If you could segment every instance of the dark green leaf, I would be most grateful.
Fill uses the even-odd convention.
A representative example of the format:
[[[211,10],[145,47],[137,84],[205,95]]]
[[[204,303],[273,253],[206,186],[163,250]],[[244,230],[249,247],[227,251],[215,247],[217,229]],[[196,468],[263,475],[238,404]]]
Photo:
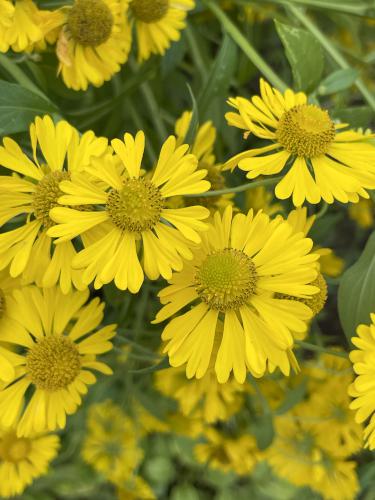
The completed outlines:
[[[295,84],[297,90],[302,90],[306,92],[311,92],[319,85],[324,68],[324,60],[323,51],[319,43],[312,34],[305,30],[281,23],[275,20],[276,29],[283,44],[285,49],[285,53],[287,57],[291,67]]]
[[[331,94],[345,90],[352,86],[358,77],[359,75],[357,70],[352,68],[338,70],[332,73],[326,78],[321,82],[318,88],[318,93],[321,95],[326,95]]]
[[[201,119],[205,119],[210,112],[210,106],[214,100],[219,96],[227,95],[229,86],[237,66],[237,48],[235,42],[226,34],[224,37],[221,47],[215,60],[211,68],[207,81],[198,98],[198,107],[201,115]]]
[[[199,124],[199,112],[196,100],[191,88],[187,83],[187,85],[192,103],[192,115],[188,130],[184,139],[184,142],[187,144],[192,145],[195,139]]]
[[[373,232],[368,241],[362,254],[356,263],[345,272],[341,279],[338,294],[338,307],[341,324],[348,340],[355,335],[357,326],[362,323],[367,324],[370,322],[370,313],[375,312],[375,232]]]
[[[57,112],[57,108],[53,104],[42,97],[29,90],[22,87],[22,86],[4,81],[0,81],[0,134],[5,135],[28,130],[30,124],[37,115],[49,114]]]
[[[373,113],[372,109],[368,106],[359,106],[361,107],[356,107],[340,108],[332,112],[333,118],[339,118],[342,122],[350,124],[351,127],[360,128],[360,127],[365,128],[370,125],[373,117]]]
[[[260,416],[254,417],[254,424],[255,424],[253,429],[257,444],[260,450],[263,450],[269,447],[273,441],[275,432],[273,423],[273,419],[272,414],[267,413]]]

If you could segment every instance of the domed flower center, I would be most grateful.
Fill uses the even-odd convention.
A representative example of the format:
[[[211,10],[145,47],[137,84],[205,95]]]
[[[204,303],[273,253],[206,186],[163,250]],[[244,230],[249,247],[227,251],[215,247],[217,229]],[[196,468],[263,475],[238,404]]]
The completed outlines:
[[[0,319],[3,317],[6,310],[6,301],[4,292],[0,289]]]
[[[168,11],[169,7],[169,0],[133,0],[131,4],[131,8],[135,17],[139,20],[145,23],[152,23],[156,22],[160,20],[165,16]]]
[[[241,251],[234,249],[227,248],[212,253],[208,255],[196,272],[195,279],[196,290],[202,301],[208,304],[210,308],[225,312],[225,311],[238,308],[245,304],[249,297],[255,293],[257,280],[257,274],[255,266],[251,258]]]
[[[112,31],[114,20],[111,10],[103,0],[76,0],[68,15],[67,24],[68,29],[74,41],[84,46],[96,47],[102,44],[108,40]]]
[[[46,229],[55,224],[50,218],[49,213],[51,209],[59,205],[57,199],[64,194],[59,188],[59,184],[61,181],[69,179],[69,172],[54,171],[48,174],[37,184],[33,197],[33,204],[34,214],[37,219],[41,220]]]
[[[30,439],[26,438],[17,438],[15,431],[10,431],[3,436],[0,440],[0,457],[3,461],[15,463],[25,460],[28,456],[31,449],[31,443]]]
[[[160,219],[161,212],[164,206],[161,194],[158,188],[149,181],[142,178],[133,178],[125,181],[123,189],[120,191],[114,189],[109,192],[107,200],[106,209],[112,222],[119,228],[126,231],[138,233],[147,230],[152,229]]]
[[[311,158],[325,154],[335,137],[335,127],[327,111],[323,110],[319,106],[304,104],[295,106],[283,114],[280,120],[278,128],[276,132],[277,141],[289,152],[300,157]]]
[[[295,300],[303,303],[309,307],[312,310],[314,318],[322,310],[326,302],[328,293],[327,284],[324,278],[320,272],[317,277],[313,282],[309,284],[318,288],[319,288],[319,292],[315,294],[308,298],[300,298],[284,294],[277,293],[274,297],[281,299]]]
[[[32,382],[38,389],[42,389],[53,392],[68,387],[75,379],[80,371],[81,365],[79,352],[75,344],[68,338],[61,335],[49,335],[38,341],[28,353],[26,359],[26,367]]]

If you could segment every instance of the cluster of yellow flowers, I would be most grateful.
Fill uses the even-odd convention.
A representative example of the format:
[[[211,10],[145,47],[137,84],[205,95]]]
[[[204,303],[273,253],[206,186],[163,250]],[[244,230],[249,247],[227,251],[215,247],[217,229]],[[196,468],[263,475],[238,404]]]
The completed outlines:
[[[40,9],[33,0],[0,0],[1,13],[0,24],[0,52],[6,52],[10,49],[16,52],[40,52],[48,49],[48,45],[54,45],[58,61],[58,69],[67,87],[77,90],[86,90],[89,84],[100,86],[114,75],[128,59],[135,30],[139,61],[144,61],[154,54],[164,54],[172,42],[180,39],[180,32],[185,26],[185,19],[188,11],[194,8],[195,4],[194,0],[74,0],[73,5],[69,2],[55,10]]]
[[[198,460],[245,475],[264,457],[282,476],[299,485],[309,485],[329,499],[351,498],[358,487],[353,463],[347,457],[361,447],[362,422],[370,420],[365,431],[366,445],[375,450],[375,413],[374,392],[375,326],[360,326],[351,357],[357,377],[353,383],[349,363],[341,364],[338,375],[328,382],[320,373],[331,366],[321,359],[322,367],[303,364],[301,374],[290,377],[290,385],[305,373],[309,376],[308,397],[290,413],[277,417],[277,435],[273,445],[263,454],[248,431],[230,438],[213,426],[240,411],[248,394],[247,380],[279,372],[287,376],[300,370],[293,347],[306,336],[311,319],[323,309],[328,294],[324,276],[324,258],[332,256],[329,249],[316,248],[308,234],[314,222],[303,203],[355,202],[369,197],[367,190],[375,188],[375,147],[370,143],[371,135],[344,129],[346,125],[334,123],[326,111],[308,102],[304,93],[280,92],[261,79],[261,95],[248,100],[241,97],[228,100],[235,111],[227,114],[229,124],[267,141],[265,146],[240,153],[221,166],[214,155],[215,130],[210,122],[202,124],[191,147],[184,143],[193,114],[185,112],[176,124],[175,134],[167,138],[154,165],[144,165],[145,137],[143,132],[110,141],[89,131],[81,134],[65,120],[55,124],[49,116],[37,117],[30,127],[30,148],[22,149],[12,138],[5,138],[0,149],[0,165],[12,174],[0,176],[0,223],[7,226],[0,236],[0,479],[0,496],[20,493],[33,478],[45,472],[49,461],[57,454],[58,436],[45,434],[66,427],[66,416],[75,413],[90,385],[97,381],[92,370],[111,375],[109,366],[96,358],[110,350],[117,325],[102,325],[105,305],[97,298],[89,299],[91,284],[95,291],[112,282],[120,290],[138,293],[145,280],[165,279],[169,284],[158,293],[162,306],[152,323],[168,322],[162,332],[163,352],[168,354],[170,368],[156,375],[156,387],[164,394],[175,398],[192,434],[202,433],[202,421],[207,442],[196,446]],[[153,498],[141,478],[131,476],[142,458],[134,422],[110,402],[92,408],[88,422],[89,433],[82,455],[118,487],[120,498],[130,498],[125,491],[138,488]],[[296,209],[283,216],[273,207],[241,213],[225,190],[224,172],[238,165],[250,179],[287,172],[276,180],[275,197],[292,200]],[[58,13],[69,18],[65,30],[79,29],[79,9],[90,8],[104,15],[124,2],[111,1],[99,8],[99,0],[78,0],[73,7]],[[146,2],[132,0],[132,15],[147,15]],[[75,47],[80,71],[86,68],[79,43]],[[358,424],[349,410],[348,384],[356,411]],[[172,415],[168,425],[173,429],[185,426]],[[171,1],[169,16],[182,22]],[[114,50],[121,50],[122,44],[114,40]],[[14,8],[30,4],[19,0]],[[165,10],[160,1],[160,15]]]

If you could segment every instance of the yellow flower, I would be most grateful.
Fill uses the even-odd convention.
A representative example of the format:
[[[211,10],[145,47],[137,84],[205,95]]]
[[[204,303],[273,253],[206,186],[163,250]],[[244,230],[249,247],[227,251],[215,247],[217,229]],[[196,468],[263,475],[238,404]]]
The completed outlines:
[[[51,32],[57,25],[60,20],[60,16],[58,12],[43,10],[39,10],[36,4],[31,0],[17,0],[13,2],[2,0],[0,4],[1,13],[0,28],[0,52],[7,52],[11,47],[14,52],[30,51],[36,48],[43,48],[45,45],[45,39],[49,38]]]
[[[118,500],[155,500],[156,496],[155,495],[149,486],[140,476],[134,476],[127,480],[128,481],[123,481],[117,490],[117,496]]]
[[[139,428],[139,431],[142,436],[145,435],[155,433],[163,433],[168,431],[168,426],[166,423],[155,416],[148,411],[141,404],[137,402],[134,406],[133,410],[134,414],[133,417],[136,421]]]
[[[213,428],[208,428],[204,433],[207,443],[195,445],[194,452],[197,460],[202,463],[207,463],[210,467],[227,472],[233,471],[240,475],[245,475],[251,472],[260,458],[260,454],[256,444],[255,438],[247,434],[237,437],[230,437],[217,431]]]
[[[204,424],[200,416],[191,416],[187,417],[183,415],[179,410],[178,412],[169,414],[166,421],[169,428],[170,432],[175,434],[195,439],[202,434],[204,428]]]
[[[69,178],[72,172],[81,170],[90,160],[92,156],[100,157],[107,149],[107,140],[103,138],[96,138],[92,132],[87,132],[80,136],[77,130],[65,121],[61,121],[55,126],[50,117],[46,116],[42,118],[37,117],[30,127],[30,135],[33,160],[28,157],[12,138],[3,138],[3,145],[0,149],[0,164],[11,171],[21,175],[0,176],[0,226],[16,217],[22,221],[20,226],[0,234],[0,270],[10,265],[10,276],[15,277],[22,275],[27,282],[35,282],[40,286],[49,287],[59,283],[63,292],[68,293],[73,285],[80,289],[84,288],[79,272],[72,270],[71,262],[76,252],[72,243],[68,241],[61,245],[55,247],[46,231],[54,224],[49,215],[50,209],[58,204],[57,200],[60,195],[59,184],[61,180]]]
[[[356,410],[356,420],[358,423],[367,422],[364,434],[366,445],[371,450],[375,450],[375,387],[374,383],[375,367],[375,314],[371,314],[371,325],[366,325],[362,324],[358,326],[357,331],[358,336],[351,339],[353,343],[358,349],[351,351],[350,356],[350,360],[352,361],[354,370],[357,375],[353,383],[349,389],[349,394],[355,398],[350,405],[350,408]]]
[[[25,488],[33,482],[33,480],[47,473],[49,464],[56,456],[60,445],[58,436],[49,434],[33,434],[27,437],[18,437],[14,427],[0,429],[0,496],[8,498],[13,496],[22,494]]]
[[[207,170],[207,174],[206,178],[211,184],[211,190],[220,190],[226,188],[226,181],[222,171],[222,166],[216,163],[216,158],[214,152],[214,146],[216,138],[216,129],[211,121],[207,121],[199,127],[193,143],[191,147],[191,153],[197,157],[198,163],[198,169],[203,169]],[[235,196],[231,193],[218,196],[184,198],[180,200],[180,205],[185,205],[189,206],[197,204],[209,208],[212,212],[216,209],[223,209],[229,205],[233,205],[231,199]],[[175,132],[178,146],[184,143],[188,132],[192,117],[192,112],[185,111],[177,121],[175,127]]]
[[[294,297],[307,298],[318,292],[317,288],[308,284],[316,278],[315,262],[318,256],[310,253],[312,242],[300,233],[294,234],[291,226],[280,218],[271,221],[267,215],[259,212],[254,216],[253,212],[233,216],[231,207],[227,207],[222,217],[217,211],[208,232],[203,234],[201,245],[194,250],[194,259],[190,262],[185,262],[183,270],[174,274],[167,287],[158,294],[164,306],[157,315],[154,324],[163,321],[187,306],[189,310],[170,321],[163,332],[162,337],[167,342],[164,352],[168,352],[170,364],[177,367],[186,364],[187,378],[202,378],[208,370],[212,355],[218,380],[221,384],[227,381],[232,370],[237,381],[243,384],[248,369],[255,377],[261,377],[268,367],[272,372],[278,366],[286,376],[290,371],[290,365],[297,369],[297,363],[292,352],[293,342],[292,332],[302,332],[306,330],[306,322],[311,316],[311,310],[306,305],[294,300],[274,298],[275,293],[287,294]],[[217,353],[212,353],[216,334],[220,346]],[[224,321],[223,335],[217,327],[219,319]]]
[[[97,297],[85,305],[89,295],[88,291],[71,293],[64,296],[58,287],[43,289],[31,286],[13,292],[13,296],[6,301],[10,316],[19,322],[19,329],[13,337],[6,340],[19,349],[16,361],[16,380],[5,385],[0,391],[0,419],[3,426],[12,426],[21,413],[17,431],[18,436],[27,436],[32,433],[66,427],[66,416],[75,412],[81,403],[82,395],[87,393],[87,385],[95,384],[96,378],[90,370],[94,369],[108,375],[112,373],[109,367],[96,359],[97,355],[107,352],[113,347],[110,340],[114,335],[115,325],[109,325],[95,331],[103,318],[104,305]],[[26,391],[30,397],[24,406],[23,401]]]
[[[210,370],[200,379],[187,380],[184,368],[172,368],[160,371],[155,374],[155,386],[161,393],[177,400],[182,414],[187,417],[201,418],[205,422],[211,423],[221,420],[228,420],[230,416],[237,412],[242,404],[242,400],[239,395],[243,392],[243,386],[232,379],[225,384],[219,384],[214,371]]]
[[[144,280],[144,270],[149,279],[156,279],[161,275],[167,279],[171,277],[173,269],[182,269],[182,257],[193,258],[189,246],[201,241],[199,233],[208,227],[201,221],[209,216],[209,212],[205,207],[196,206],[177,209],[165,209],[165,202],[169,197],[205,192],[211,185],[204,179],[206,170],[197,170],[197,159],[187,152],[187,145],[177,147],[175,138],[171,136],[163,145],[157,165],[151,177],[147,177],[140,171],[146,139],[142,131],[134,137],[127,133],[122,141],[115,139],[111,143],[118,156],[109,155],[85,168],[87,172],[101,181],[100,185],[87,178],[87,174],[78,174],[69,181],[62,182],[60,186],[65,195],[59,199],[60,203],[74,206],[70,209],[61,207],[51,210],[51,218],[60,224],[51,228],[48,234],[64,242],[93,228],[94,234],[93,242],[73,259],[73,267],[82,270],[83,283],[88,284],[93,281],[96,289],[113,280],[120,290],[128,289],[133,293],[138,292]],[[90,205],[85,212],[73,209],[77,206]],[[143,248],[143,266],[141,266],[138,255]],[[103,210],[93,210],[92,204],[103,207]]]
[[[87,424],[87,434],[83,443],[82,454],[83,459],[88,463],[96,470],[101,473],[110,481],[122,486],[127,480],[131,480],[134,469],[138,466],[143,457],[143,451],[138,447],[137,436],[137,430],[134,424],[123,412],[120,407],[110,400],[90,406]]]
[[[132,0],[130,4],[129,16],[136,29],[139,61],[143,61],[149,58],[153,54],[157,54],[164,55],[171,43],[179,40],[181,35],[180,33],[185,27],[186,12],[194,8],[195,4],[195,0]]]
[[[329,203],[333,203],[335,199],[341,202],[358,202],[360,196],[368,198],[367,189],[375,189],[375,147],[369,143],[369,136],[351,130],[339,132],[346,125],[333,123],[327,111],[314,104],[308,104],[306,95],[302,92],[296,93],[289,89],[283,95],[263,80],[260,81],[261,96],[254,96],[251,101],[241,97],[228,99],[229,104],[238,111],[226,114],[229,125],[245,130],[245,138],[252,134],[273,144],[241,153],[227,162],[227,167],[238,165],[241,169],[248,172],[247,177],[253,179],[261,175],[274,175],[287,168],[287,172],[275,188],[275,194],[280,199],[293,198],[294,206],[301,206],[305,200],[316,205],[322,199]]]
[[[356,221],[359,226],[363,228],[369,228],[373,227],[374,221],[374,202],[370,199],[362,199],[356,204],[350,204],[348,210],[349,217],[353,220]]]
[[[281,203],[273,203],[273,195],[263,186],[259,186],[245,192],[245,202],[246,210],[253,209],[255,213],[261,210],[265,213],[270,216],[274,215],[278,212],[281,212],[283,209]]]
[[[18,322],[9,314],[8,303],[12,296],[13,291],[21,286],[20,280],[11,278],[5,269],[4,271],[0,271],[0,353],[0,380],[6,382],[11,382],[15,377],[15,369],[14,365],[17,360],[17,356],[3,345],[3,342],[12,341],[19,333],[22,329]]]
[[[131,30],[126,16],[129,0],[75,0],[72,6],[63,7],[64,16],[56,50],[59,61],[59,70],[66,86],[75,90],[86,90],[89,84],[99,87],[121,69],[121,65],[126,63],[131,46]]]
[[[308,486],[322,495],[325,500],[353,500],[359,489],[358,480],[355,471],[356,463],[352,461],[347,461],[336,455],[334,450],[327,448],[326,433],[319,433],[297,417],[293,419],[287,416],[277,419],[276,428],[276,437],[271,447],[266,450],[265,456],[277,475],[298,486]]]

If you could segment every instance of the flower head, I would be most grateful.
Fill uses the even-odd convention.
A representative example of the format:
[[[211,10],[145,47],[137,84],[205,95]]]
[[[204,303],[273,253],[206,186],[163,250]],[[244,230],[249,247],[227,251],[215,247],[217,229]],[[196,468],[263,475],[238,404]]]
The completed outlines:
[[[345,203],[358,201],[360,196],[366,198],[370,197],[365,189],[375,189],[375,147],[369,143],[368,136],[351,130],[339,132],[345,125],[334,123],[327,111],[314,104],[308,104],[306,95],[302,92],[296,93],[289,89],[283,95],[264,81],[260,81],[261,96],[255,96],[250,100],[240,97],[228,99],[229,104],[237,111],[227,113],[228,124],[243,129],[247,138],[250,134],[272,142],[270,145],[246,151],[236,156],[227,162],[227,167],[233,167],[237,165],[243,170],[248,172],[247,177],[253,179],[261,175],[275,175],[286,169],[286,173],[275,189],[276,196],[281,199],[292,197],[295,206],[301,206],[305,200],[316,205],[322,199],[329,203],[333,203],[335,199]]]
[[[96,138],[92,132],[87,132],[80,136],[77,130],[65,121],[60,121],[56,126],[50,117],[46,116],[42,118],[37,117],[30,127],[30,136],[33,159],[30,159],[13,139],[4,138],[3,145],[0,149],[0,165],[14,172],[12,176],[0,176],[0,226],[18,216],[21,220],[21,225],[15,229],[0,234],[0,270],[9,266],[10,276],[15,277],[22,275],[26,282],[36,282],[39,286],[48,287],[59,283],[64,293],[68,293],[73,285],[80,289],[84,288],[79,273],[71,269],[71,261],[76,252],[71,241],[55,247],[52,243],[52,239],[47,234],[47,230],[54,225],[49,213],[52,208],[58,205],[58,198],[62,193],[59,187],[61,181],[70,178],[72,172],[81,170],[93,156],[101,157],[107,149],[107,140],[103,138]]]
[[[180,39],[180,33],[185,27],[186,12],[194,8],[195,4],[194,0],[131,0],[129,11],[128,11],[131,22],[134,22],[136,28],[138,48],[138,59],[141,61],[148,59],[152,54],[157,54],[164,55],[171,43]]]
[[[33,433],[65,427],[67,414],[73,414],[81,403],[82,395],[87,393],[87,386],[96,383],[96,378],[90,370],[96,370],[108,375],[112,373],[111,369],[104,363],[97,361],[96,356],[112,349],[110,340],[114,335],[114,325],[109,325],[95,331],[103,317],[104,304],[95,298],[85,306],[89,292],[73,292],[64,296],[58,287],[43,289],[30,286],[15,291],[7,303],[10,316],[19,323],[19,329],[14,337],[6,339],[19,349],[14,361],[16,373],[14,381],[6,384],[0,391],[0,423],[5,426],[13,425],[21,414],[16,433],[20,436],[27,436]],[[25,393],[29,395],[28,402],[24,404]]]
[[[271,371],[278,367],[287,375],[291,366],[297,366],[291,350],[293,346],[293,332],[303,332],[312,313],[309,307],[299,301],[274,297],[278,293],[306,299],[319,290],[310,284],[316,277],[315,262],[319,256],[309,253],[313,243],[301,233],[293,234],[292,227],[280,218],[273,220],[261,212],[254,216],[251,210],[248,215],[236,214],[233,218],[231,206],[221,215],[217,212],[208,232],[203,235],[202,244],[194,250],[194,260],[185,263],[182,271],[175,273],[167,286],[159,295],[164,306],[157,315],[155,322],[161,322],[188,306],[188,311],[171,320],[163,331],[162,338],[167,342],[165,348],[172,366],[186,365],[187,376],[201,378],[206,374],[212,356],[219,382],[226,382],[232,370],[240,384],[245,381],[247,369],[256,377],[262,376],[268,367]],[[217,328],[219,319],[224,321],[223,333]],[[218,342],[219,347],[217,353],[213,353],[214,342]]]
[[[57,207],[51,211],[51,217],[59,224],[49,229],[49,234],[64,242],[91,229],[94,231],[90,244],[78,254],[72,264],[78,269],[83,269],[82,278],[86,285],[93,281],[96,289],[113,280],[119,289],[128,289],[134,293],[138,292],[144,280],[144,270],[149,279],[157,279],[160,275],[170,279],[173,269],[182,269],[182,257],[192,258],[190,246],[201,241],[200,233],[208,227],[201,221],[209,216],[209,210],[200,206],[172,209],[164,207],[166,200],[175,196],[205,192],[211,184],[204,180],[206,170],[197,170],[197,159],[192,155],[187,153],[188,145],[176,146],[176,140],[172,135],[163,145],[157,165],[150,177],[141,172],[145,143],[144,133],[140,132],[134,137],[126,133],[123,141],[116,139],[111,142],[117,155],[109,155],[85,169],[93,178],[78,174],[69,181],[62,182],[60,186],[65,195],[59,198],[60,203],[73,208]],[[77,211],[76,206],[88,206],[86,211]],[[139,255],[143,249],[143,267],[140,262]],[[103,209],[93,211],[93,204]]]
[[[49,464],[56,456],[60,445],[58,436],[51,434],[33,434],[27,437],[18,437],[14,427],[0,429],[0,493],[1,497],[9,497],[22,494],[25,488],[32,483],[34,479],[47,473]]]
[[[64,14],[56,50],[60,62],[59,70],[66,85],[75,90],[86,90],[90,83],[98,87],[113,76],[127,60],[131,45],[131,30],[126,17],[129,0],[75,0],[73,5],[63,10]]]
[[[355,398],[350,404],[350,408],[356,411],[356,421],[359,423],[367,422],[367,426],[364,432],[364,437],[366,442],[366,446],[371,450],[375,450],[375,390],[374,386],[375,360],[375,314],[371,314],[371,325],[366,325],[362,324],[357,327],[357,337],[352,337],[352,342],[357,348],[350,353],[350,360],[352,361],[354,370],[357,375],[353,383],[349,389],[349,394]]]

